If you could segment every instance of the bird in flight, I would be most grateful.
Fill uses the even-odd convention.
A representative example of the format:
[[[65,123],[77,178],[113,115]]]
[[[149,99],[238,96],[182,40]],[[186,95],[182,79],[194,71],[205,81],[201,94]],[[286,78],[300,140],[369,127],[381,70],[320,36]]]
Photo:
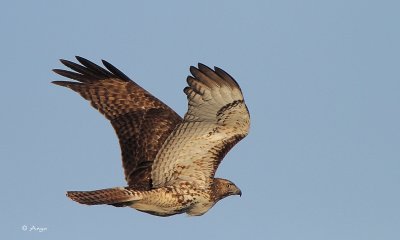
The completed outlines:
[[[81,204],[92,205],[106,204],[118,207],[128,207],[157,216],[168,216],[184,213],[193,216],[203,215],[220,200],[228,196],[242,194],[241,190],[230,180],[215,177],[216,170],[224,157],[231,148],[248,134],[250,123],[250,116],[238,83],[227,73],[218,67],[210,68],[200,63],[197,67],[190,66],[191,76],[187,77],[188,86],[183,88],[188,100],[188,110],[183,119],[172,109],[140,86],[111,64],[103,60],[104,68],[84,58],[76,56],[78,64],[67,60],[59,60],[72,71],[54,69],[53,72],[76,81],[53,81],[54,84],[69,88],[78,93],[110,121],[117,134],[122,154],[122,160],[127,186],[90,191],[67,191],[67,197]]]

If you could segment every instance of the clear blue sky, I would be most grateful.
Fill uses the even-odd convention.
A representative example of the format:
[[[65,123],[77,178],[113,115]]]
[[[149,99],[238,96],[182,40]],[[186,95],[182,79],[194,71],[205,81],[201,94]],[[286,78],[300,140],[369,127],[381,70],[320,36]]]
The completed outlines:
[[[299,1],[295,0],[261,1],[49,1],[7,1],[0,4],[1,53],[0,136],[1,182],[0,239],[175,239],[220,239],[339,240],[400,239],[400,18],[398,1]],[[154,217],[131,209],[106,206],[88,207],[76,204],[65,197],[65,191],[97,189],[124,185],[118,141],[109,123],[85,101],[72,91],[50,84],[54,80],[62,80],[50,70],[61,67],[58,58],[72,59],[77,54],[99,63],[100,59],[108,60],[183,116],[188,105],[183,90],[189,66],[199,62],[223,68],[236,78],[243,90],[252,118],[251,134],[229,153],[216,175],[233,180],[243,191],[243,197],[230,197],[220,202],[203,217],[174,216],[167,218]],[[47,228],[45,232],[21,231],[23,225]]]

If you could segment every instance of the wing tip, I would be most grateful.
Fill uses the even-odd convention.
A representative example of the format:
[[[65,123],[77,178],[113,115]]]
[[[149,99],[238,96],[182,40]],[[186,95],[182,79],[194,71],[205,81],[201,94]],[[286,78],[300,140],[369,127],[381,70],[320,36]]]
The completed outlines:
[[[194,66],[191,65],[189,68],[190,73],[193,75],[194,75],[194,72],[199,70]]]
[[[204,64],[200,62],[198,62],[197,66],[198,64],[198,68],[207,67],[207,68],[209,67]]]
[[[240,92],[242,92],[241,88],[237,81],[236,81],[234,77],[231,76],[231,75],[221,68],[216,66],[214,66],[214,72],[228,83],[231,87],[235,87],[235,88],[239,89]]]
[[[62,84],[63,81],[51,81],[51,83],[56,85],[63,86],[63,82]]]
[[[101,61],[108,71],[109,71],[117,77],[121,79],[122,81],[129,82],[134,82],[131,79],[120,70],[116,67],[107,61],[103,59]]]
[[[78,55],[75,55],[75,58],[79,61],[81,59],[85,59],[86,61],[86,59]]]
[[[82,84],[77,82],[63,81],[51,81],[51,83],[59,86],[71,88],[71,86],[74,86]]]
[[[65,77],[80,81],[81,82],[90,82],[102,80],[110,78],[117,78],[123,81],[131,81],[131,79],[118,69],[110,63],[104,60],[101,60],[104,66],[102,67],[98,65],[83,57],[76,55],[75,57],[77,61],[75,62],[63,59],[59,59],[60,62],[67,67],[74,71],[70,71],[61,69],[53,69],[54,72]]]

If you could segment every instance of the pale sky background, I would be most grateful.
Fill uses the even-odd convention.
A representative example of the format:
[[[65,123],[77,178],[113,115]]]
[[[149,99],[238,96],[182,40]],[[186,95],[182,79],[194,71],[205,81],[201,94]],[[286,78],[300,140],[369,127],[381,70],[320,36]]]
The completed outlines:
[[[0,202],[0,239],[216,239],[339,240],[400,239],[400,2],[355,0],[317,1],[280,0],[271,1],[53,1],[2,1],[0,5],[0,63],[1,67],[0,122]],[[183,90],[189,66],[200,62],[221,67],[234,76],[242,87],[252,118],[251,133],[227,155],[216,175],[234,181],[242,190],[244,196],[225,198],[202,217],[175,216],[167,218],[156,217],[127,208],[104,206],[89,207],[76,204],[65,197],[66,190],[90,190],[124,185],[118,142],[110,123],[73,91],[53,85],[49,81],[64,79],[50,71],[54,68],[61,68],[58,58],[73,59],[76,54],[99,63],[101,58],[109,61],[182,115],[188,107]],[[43,232],[29,231],[32,226],[48,229]],[[26,224],[28,231],[21,230]]]

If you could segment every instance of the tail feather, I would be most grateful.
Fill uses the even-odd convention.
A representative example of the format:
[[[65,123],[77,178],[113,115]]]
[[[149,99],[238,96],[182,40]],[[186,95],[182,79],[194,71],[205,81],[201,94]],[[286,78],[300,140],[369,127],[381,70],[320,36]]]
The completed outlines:
[[[97,190],[93,191],[68,191],[66,195],[72,200],[82,204],[91,205],[95,205],[108,204],[116,206],[124,206],[129,205],[128,203],[136,200],[140,200],[141,196],[140,192],[135,191],[128,188],[118,187],[117,188],[113,188]]]

